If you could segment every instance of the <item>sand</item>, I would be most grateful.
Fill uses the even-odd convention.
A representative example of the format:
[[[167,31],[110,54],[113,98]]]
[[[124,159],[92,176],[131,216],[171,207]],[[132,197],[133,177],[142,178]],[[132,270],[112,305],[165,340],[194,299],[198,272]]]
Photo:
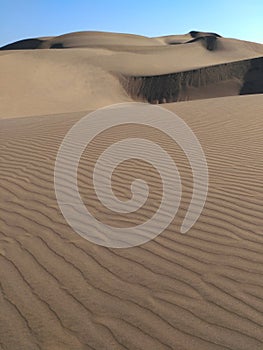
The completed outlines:
[[[129,79],[151,77],[154,92],[158,86],[154,77],[164,74],[174,74],[224,64],[262,58],[263,45],[218,37],[218,48],[210,51],[200,39],[191,43],[191,34],[159,38],[131,37],[131,43],[119,45],[120,41],[129,42],[129,36],[120,36],[116,46],[116,35],[85,33],[84,44],[74,40],[74,34],[65,37],[44,39],[42,44],[64,42],[68,49],[0,50],[0,132],[1,136],[0,199],[0,348],[5,350],[140,349],[261,350],[263,346],[263,234],[263,195],[262,130],[263,94],[238,96],[244,83],[242,78],[214,80],[207,85],[189,86],[183,102],[163,103],[163,107],[176,113],[187,123],[197,136],[205,152],[209,170],[209,191],[203,212],[197,222],[186,235],[175,234],[187,208],[192,189],[192,174],[184,154],[168,139],[153,130],[143,137],[154,139],[172,155],[183,177],[183,197],[179,212],[174,220],[160,236],[144,245],[127,249],[111,249],[93,244],[76,234],[63,217],[57,203],[54,188],[54,168],[57,152],[65,134],[74,124],[90,111],[109,104],[143,99],[145,94],[135,97],[123,85],[123,76]],[[90,191],[91,179],[85,164],[94,164],[101,149],[128,133],[139,135],[145,132],[133,126],[107,133],[84,154],[78,172],[80,188],[91,209],[103,221],[114,224],[122,219],[117,215],[113,216],[99,204]],[[143,176],[156,191],[138,215],[133,215],[123,225],[137,224],[154,209],[161,195],[158,176],[136,160],[131,162],[113,178],[113,187],[121,199],[129,196],[128,184],[130,171]],[[94,44],[94,35],[100,36],[101,44],[97,47],[87,47]],[[167,42],[178,40],[178,44],[168,45]],[[64,184],[68,186],[66,170]]]
[[[46,114],[81,111],[99,108],[110,104],[148,98],[148,96],[131,96],[130,91],[123,90],[123,82],[134,77],[155,77],[159,75],[187,72],[190,77],[188,86],[182,87],[179,100],[188,100],[207,97],[207,90],[199,96],[202,89],[209,90],[209,97],[215,97],[233,95],[238,95],[244,83],[246,73],[251,69],[251,60],[259,58],[261,70],[259,74],[262,82],[262,67],[263,45],[234,39],[222,38],[217,38],[216,50],[208,51],[201,40],[191,42],[192,38],[191,34],[184,35],[185,40],[182,44],[174,45],[170,44],[177,40],[182,40],[181,36],[174,36],[159,38],[148,38],[130,35],[93,32],[80,32],[53,38],[44,41],[41,48],[33,50],[0,50],[0,93],[1,103],[0,118],[42,115]],[[64,45],[65,49],[47,49],[54,44]],[[212,76],[212,80],[200,79],[199,74],[201,69],[201,77]],[[198,79],[191,82],[191,76],[198,74]],[[213,74],[205,72],[209,67],[214,69]],[[174,96],[169,102],[176,101],[178,97]],[[172,89],[168,83],[166,90]],[[194,91],[197,86],[199,92]],[[160,98],[153,95],[153,99]]]

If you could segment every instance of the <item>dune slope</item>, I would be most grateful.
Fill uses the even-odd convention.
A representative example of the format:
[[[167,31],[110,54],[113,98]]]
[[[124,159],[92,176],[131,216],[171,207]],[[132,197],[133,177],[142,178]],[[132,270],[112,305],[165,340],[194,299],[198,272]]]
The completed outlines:
[[[254,43],[221,37],[217,34],[192,31],[188,34],[151,38],[136,35],[96,32],[84,32],[72,33],[50,38],[32,38],[8,45],[0,49],[0,118],[82,111],[121,102],[136,100],[167,102],[233,95],[244,93],[262,93],[262,67],[263,45]]]
[[[160,137],[159,141],[173,156],[184,175],[184,196],[178,218],[157,238],[142,246],[129,249],[109,249],[91,244],[72,231],[61,214],[55,198],[53,179],[54,164],[58,147],[69,128],[86,113],[82,112],[1,120],[0,217],[0,347],[4,349],[34,350],[83,349],[144,349],[261,350],[263,345],[263,278],[263,213],[262,164],[263,95],[248,95],[169,104],[166,107],[176,112],[192,129],[198,137],[207,157],[210,177],[208,198],[203,213],[196,224],[187,235],[174,234],[174,229],[182,217],[191,191],[191,176],[183,155],[169,141]],[[109,142],[114,142],[121,134],[109,133],[93,148],[93,152],[85,152],[79,171],[80,186],[84,189],[89,187],[89,175],[85,166],[86,161],[93,162],[99,150]],[[117,189],[125,188],[129,175],[129,170],[121,169],[115,183]],[[141,216],[131,217],[134,222],[143,218],[152,207],[150,202],[142,211]],[[132,163],[133,171],[145,174],[145,169],[141,163]],[[148,176],[155,187],[159,180],[154,176]],[[108,213],[100,211],[101,219],[108,220]],[[90,202],[95,211],[98,206],[95,199]],[[132,134],[141,132],[130,129]],[[65,186],[68,180],[65,172]]]

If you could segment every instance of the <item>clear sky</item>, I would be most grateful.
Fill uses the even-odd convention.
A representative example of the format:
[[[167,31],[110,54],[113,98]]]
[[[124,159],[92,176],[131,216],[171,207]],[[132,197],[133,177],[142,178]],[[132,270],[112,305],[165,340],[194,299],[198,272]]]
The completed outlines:
[[[86,0],[0,0],[0,46],[24,38],[43,36],[49,36],[63,34],[68,32],[86,30],[107,31],[139,34],[149,36],[154,36],[185,33],[191,30],[213,31],[224,36],[263,43],[263,0],[252,0],[248,1],[240,0],[201,0],[197,1],[173,0],[132,0],[100,0],[94,1]]]

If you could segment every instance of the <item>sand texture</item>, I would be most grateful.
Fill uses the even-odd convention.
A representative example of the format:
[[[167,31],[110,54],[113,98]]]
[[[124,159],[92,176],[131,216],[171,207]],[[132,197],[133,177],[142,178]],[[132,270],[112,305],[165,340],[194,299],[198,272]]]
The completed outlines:
[[[0,50],[0,213],[0,350],[109,350],[114,349],[171,350],[263,350],[263,164],[262,160],[263,138],[263,98],[261,81],[263,45],[223,38],[211,33],[191,33],[183,35],[154,38],[107,33],[85,32],[24,42]],[[87,170],[87,163],[92,168],[101,152],[110,144],[130,135],[154,140],[169,153],[176,163],[183,179],[183,194],[179,211],[173,221],[161,235],[144,245],[127,249],[113,249],[93,244],[79,236],[66,222],[57,204],[54,187],[54,167],[59,146],[69,129],[91,110],[111,104],[128,101],[140,101],[158,103],[180,116],[195,133],[205,153],[209,170],[209,188],[204,210],[195,225],[185,235],[176,233],[187,209],[192,190],[192,173],[184,154],[170,139],[154,130],[145,132],[136,126],[120,127],[105,133],[84,152],[78,170],[78,183],[85,203],[99,220],[124,227],[141,223],[160,203],[162,190],[159,175],[144,163],[133,159],[113,175],[113,188],[119,198],[129,198],[130,175],[143,178],[153,191],[143,208],[131,216],[114,215],[102,206],[94,194],[91,172]],[[65,190],[70,183],[65,165]]]

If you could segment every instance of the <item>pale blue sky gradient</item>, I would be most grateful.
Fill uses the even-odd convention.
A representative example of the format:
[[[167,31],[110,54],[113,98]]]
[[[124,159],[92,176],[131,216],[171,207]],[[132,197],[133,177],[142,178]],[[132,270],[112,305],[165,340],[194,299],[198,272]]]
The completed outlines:
[[[33,37],[58,35],[74,31],[90,30],[118,32],[139,34],[149,36],[155,36],[186,33],[192,30],[213,31],[224,36],[263,43],[263,0],[254,0],[246,1],[240,0],[196,1],[174,0],[145,1],[115,0],[111,1],[101,0],[94,1],[76,0],[0,0],[0,46],[20,39]]]

